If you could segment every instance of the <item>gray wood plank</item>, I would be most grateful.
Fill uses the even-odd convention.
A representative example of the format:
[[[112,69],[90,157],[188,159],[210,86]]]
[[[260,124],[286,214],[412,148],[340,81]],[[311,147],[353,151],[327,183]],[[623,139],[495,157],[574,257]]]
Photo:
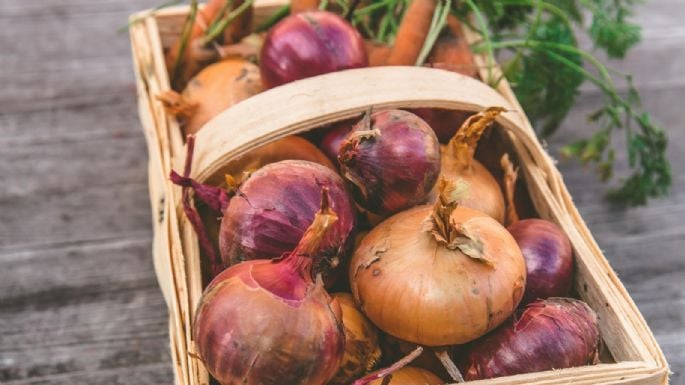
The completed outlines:
[[[166,308],[152,271],[149,233],[136,238],[126,238],[103,242],[79,242],[58,247],[41,247],[1,253],[0,290],[3,294],[0,303],[0,381],[37,380],[55,375],[73,374],[75,379],[87,373],[120,368],[121,375],[126,372],[135,373],[140,365],[142,372],[151,364],[156,370],[158,379],[169,379],[169,362]],[[102,374],[108,378],[115,374],[111,372]]]

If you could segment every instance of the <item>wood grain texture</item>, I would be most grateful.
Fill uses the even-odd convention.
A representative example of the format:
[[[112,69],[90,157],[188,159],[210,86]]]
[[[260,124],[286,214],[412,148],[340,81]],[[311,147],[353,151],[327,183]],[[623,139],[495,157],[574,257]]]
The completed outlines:
[[[0,232],[0,384],[172,384],[166,309],[153,272],[151,260],[151,225],[147,192],[147,155],[139,127],[128,37],[116,33],[130,12],[162,3],[157,0],[22,0],[0,0],[0,82]],[[670,132],[669,156],[676,168],[673,194],[642,209],[614,210],[601,199],[603,187],[589,171],[572,162],[560,162],[560,169],[585,220],[651,326],[674,371],[671,384],[685,385],[685,257],[685,227],[681,224],[685,209],[685,123],[680,116],[685,95],[685,76],[682,72],[685,4],[677,0],[657,0],[641,8],[637,18],[645,25],[645,42],[617,66],[634,73],[646,106]],[[578,105],[549,146],[555,155],[560,145],[591,132],[583,116],[597,104],[598,94],[589,86],[584,86]]]

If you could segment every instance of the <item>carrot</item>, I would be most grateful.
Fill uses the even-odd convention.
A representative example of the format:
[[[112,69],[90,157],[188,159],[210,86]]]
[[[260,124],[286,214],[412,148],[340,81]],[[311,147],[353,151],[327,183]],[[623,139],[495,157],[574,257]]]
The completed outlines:
[[[432,19],[437,6],[437,0],[413,0],[405,12],[396,35],[395,43],[388,57],[387,62],[388,65],[414,65],[419,55],[430,30]]]
[[[369,66],[381,66],[385,64],[392,48],[384,44],[369,41],[365,41],[365,43],[368,59],[369,57]]]
[[[461,73],[468,76],[477,77],[477,69],[473,55],[466,40],[461,36],[462,32],[461,24],[457,18],[450,14],[447,19],[448,30],[439,37],[433,49],[429,58],[429,62],[435,67],[446,69],[452,71]]]
[[[291,3],[291,14],[295,14],[301,12],[309,10],[318,9],[319,5],[319,0],[292,0]]]
[[[179,90],[184,86],[186,82],[207,65],[219,58],[216,50],[203,44],[203,36],[209,27],[216,23],[229,11],[234,10],[247,0],[234,1],[230,9],[226,9],[230,0],[208,0],[205,6],[197,12],[188,36],[185,41],[185,47],[183,37],[176,41],[166,55],[166,63],[172,77],[171,81],[174,89]],[[252,16],[251,7],[243,13],[223,31],[223,42],[227,44],[236,42],[249,33]],[[176,65],[182,65],[181,71],[175,71]],[[179,54],[183,49],[183,56],[179,61]]]

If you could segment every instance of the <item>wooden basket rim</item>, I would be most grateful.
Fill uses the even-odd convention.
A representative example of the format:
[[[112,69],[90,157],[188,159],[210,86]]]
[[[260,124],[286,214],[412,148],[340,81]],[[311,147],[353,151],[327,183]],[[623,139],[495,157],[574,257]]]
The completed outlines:
[[[520,108],[517,101],[511,98],[512,93],[508,95],[501,87],[497,89],[500,93],[499,95],[493,89],[489,89],[503,101],[500,105],[502,105],[514,111],[506,113],[499,121],[502,125],[508,128],[524,143],[523,147],[536,158],[538,169],[533,177],[547,185],[550,191],[555,191],[551,198],[554,200],[553,205],[557,210],[566,212],[566,222],[579,227],[578,233],[585,243],[583,246],[586,252],[598,259],[598,264],[603,266],[610,266],[587,230],[584,223],[573,205],[572,200],[568,194],[562,180],[551,159],[540,145],[535,137],[530,135],[532,131],[530,124]],[[655,373],[668,372],[668,366],[661,352],[644,320],[618,279],[609,267],[609,283],[616,292],[616,300],[626,302],[627,308],[622,310],[638,318],[634,329],[647,334],[647,336],[642,335],[640,341],[644,346],[644,350],[649,352],[649,359],[642,361],[637,361],[635,369],[629,369],[621,366],[631,361],[625,361],[614,364],[605,364],[607,368],[612,367],[626,369],[625,376],[643,376],[648,372],[653,374]],[[153,12],[147,11],[139,12],[131,16],[133,20],[144,21],[141,23],[137,23],[136,29],[141,28],[147,34],[154,51],[154,46],[161,47],[159,41],[160,37],[157,31],[157,17],[180,16],[187,13],[188,6],[178,6]],[[424,104],[426,100],[420,97],[411,99],[408,104],[404,101],[396,101],[389,102],[388,106],[395,106],[391,103],[398,103],[397,106],[410,107],[427,106],[453,108],[466,109],[475,111],[483,107],[482,103],[465,105],[463,101],[455,101],[448,98],[445,100],[441,99],[433,100],[436,104]],[[148,73],[137,73],[139,82],[147,80],[145,76],[162,77],[155,79],[158,83],[157,91],[161,87],[162,90],[169,88],[166,71],[159,71],[160,65],[158,56],[153,59],[154,68]],[[223,113],[208,124],[208,126],[202,131],[209,132],[215,130],[210,127],[220,125],[229,118],[235,119],[237,114],[230,112],[239,107],[245,110],[249,111],[249,98],[244,106],[240,107],[242,103],[235,106]],[[322,120],[324,122],[329,121],[325,119],[335,120],[350,117],[363,111],[365,108],[360,109],[359,104],[350,108],[339,110]],[[155,100],[152,90],[143,87],[139,87],[139,93],[143,92],[145,95],[139,95],[139,100],[148,104],[149,109],[151,105],[159,109],[159,102]],[[282,129],[284,129],[290,133],[306,130],[305,126],[310,128],[313,127],[314,121],[310,121],[307,125],[302,125],[298,122]],[[257,7],[271,8],[279,6],[283,4],[283,0],[257,0]],[[172,202],[177,202],[180,195],[177,188],[167,184],[166,188]],[[176,159],[165,159],[165,164],[161,167],[168,168],[175,164],[174,168],[183,162],[182,156],[177,156]],[[402,72],[407,70],[411,73],[428,70],[419,68],[396,68],[384,67],[383,70],[390,70]],[[181,290],[180,294],[176,290],[172,290],[171,296],[174,297],[174,302],[177,307],[179,301],[184,301],[184,298],[177,298],[184,293],[189,294],[186,290]],[[204,142],[213,143],[217,142],[204,138],[210,134],[203,135],[202,132],[198,137],[198,147]],[[215,159],[227,159],[232,156],[238,156],[241,152],[235,152],[232,154],[224,154],[214,155]],[[174,223],[177,219],[181,223],[175,223],[178,232],[184,221],[182,216],[174,215]],[[152,122],[143,122],[149,124],[153,124],[157,130],[166,123],[160,120]],[[178,319],[174,322],[170,322],[170,328],[173,323],[177,327],[182,327],[187,322]],[[581,372],[589,367],[565,369],[568,373]],[[142,59],[138,57],[139,53],[134,50],[134,59],[139,66]],[[264,140],[273,140],[279,135],[288,135],[279,131],[278,135],[265,137]],[[169,137],[164,140],[158,141],[157,144],[161,146],[169,144]],[[193,166],[200,166],[196,169],[202,170],[202,161],[196,159]],[[182,318],[188,318],[187,312],[191,312],[195,309],[186,309],[185,311],[181,308],[181,313],[186,312]],[[328,75],[310,79],[310,82],[320,82],[323,77]],[[509,382],[476,382],[486,384],[507,383]],[[174,342],[179,343],[185,343],[185,341],[179,341],[179,337],[175,336]],[[185,366],[185,377],[189,376],[187,364]],[[284,87],[291,87],[291,92],[298,82]],[[179,246],[168,245],[167,248],[171,248],[175,247],[178,253]],[[212,165],[207,160],[212,157],[207,157],[204,162],[208,165]],[[198,172],[200,177],[208,170]],[[521,375],[506,378],[513,380]],[[605,378],[601,383],[606,383],[610,378]],[[161,54],[161,52],[153,52],[153,56]],[[161,149],[168,155],[169,149]],[[509,91],[505,80],[505,91]],[[181,361],[186,361],[184,358],[176,357]],[[364,72],[370,69],[356,70]],[[573,379],[572,374],[566,379]],[[256,107],[259,103],[252,101]],[[340,75],[344,73],[338,73],[330,75]],[[173,214],[179,214],[175,209]],[[544,374],[549,372],[540,372],[539,374]],[[464,83],[470,83],[467,79]],[[228,116],[228,118],[220,118],[224,116]],[[430,71],[437,71],[432,68]],[[483,83],[476,82],[483,86]],[[251,144],[256,145],[257,141]],[[187,349],[180,349],[183,352]],[[143,61],[148,61],[148,57]],[[238,141],[233,141],[234,145]],[[179,252],[183,255],[183,250]],[[181,321],[181,326],[177,324]],[[620,380],[617,376],[615,380]],[[255,97],[256,98],[264,94],[262,94]],[[144,99],[142,96],[148,96]],[[431,72],[432,75],[437,73]],[[169,172],[166,168],[165,172]],[[192,350],[192,346],[188,347]],[[667,380],[667,376],[663,375]]]

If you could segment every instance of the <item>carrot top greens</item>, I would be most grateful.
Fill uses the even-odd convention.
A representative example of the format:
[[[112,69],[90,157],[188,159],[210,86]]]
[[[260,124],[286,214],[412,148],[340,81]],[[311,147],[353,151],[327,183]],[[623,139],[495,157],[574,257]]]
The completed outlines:
[[[587,80],[598,88],[602,96],[602,105],[587,118],[596,126],[596,131],[589,137],[564,146],[561,151],[562,155],[576,158],[585,164],[594,163],[602,181],[611,181],[616,160],[615,138],[622,131],[625,138],[628,165],[632,173],[606,194],[613,202],[629,205],[644,205],[649,198],[667,195],[671,184],[671,168],[666,156],[667,138],[665,133],[642,108],[639,95],[633,84],[631,76],[608,67],[592,53],[580,48],[578,44],[578,33],[587,33],[598,51],[603,51],[611,58],[623,58],[630,49],[640,41],[641,27],[630,20],[636,0],[439,0],[435,20],[443,20],[441,13],[444,6],[449,6],[452,13],[480,33],[482,39],[472,47],[475,52],[486,54],[488,65],[494,65],[496,57],[502,65],[503,75],[511,84],[520,102],[542,138],[546,138],[554,134],[575,103],[581,85]],[[355,9],[353,21],[367,38],[393,44],[398,27],[410,0],[379,0]],[[435,41],[435,30],[431,30],[423,51]],[[484,80],[493,86],[502,81],[491,74]],[[625,83],[625,92],[617,86]]]

